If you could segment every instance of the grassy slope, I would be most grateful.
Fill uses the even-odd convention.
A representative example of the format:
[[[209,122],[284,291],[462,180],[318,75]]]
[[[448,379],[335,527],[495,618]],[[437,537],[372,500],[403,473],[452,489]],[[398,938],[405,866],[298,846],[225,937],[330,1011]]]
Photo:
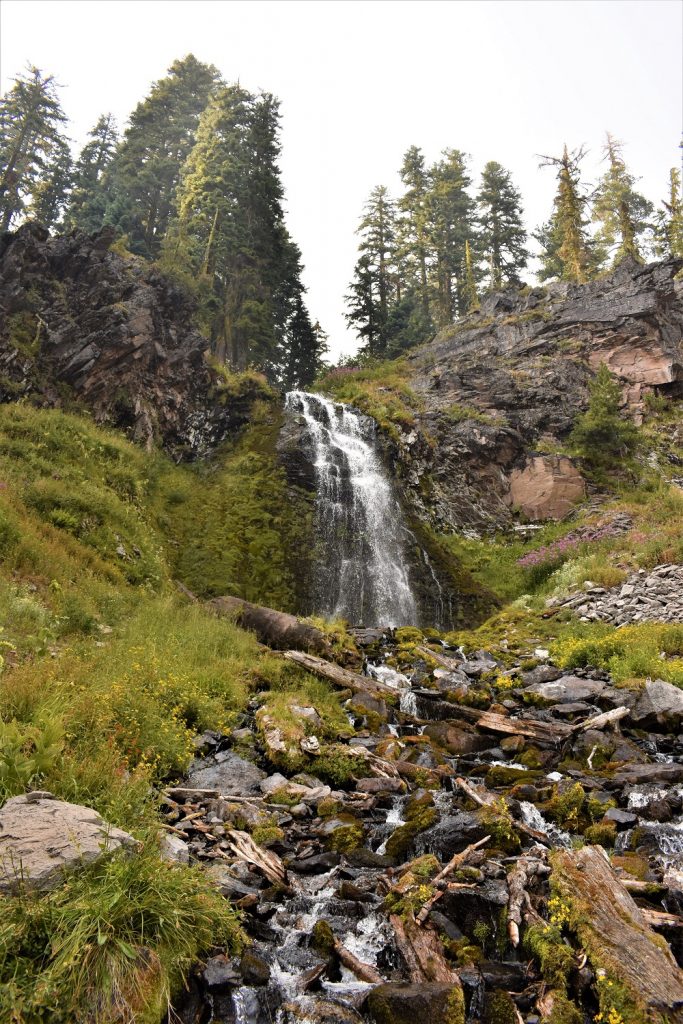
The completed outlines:
[[[49,896],[0,897],[0,1021],[117,1020],[127,1006],[138,1021],[158,1021],[161,1007],[183,971],[212,946],[237,947],[242,939],[235,914],[193,868],[169,867],[159,858],[156,785],[189,765],[194,732],[235,724],[255,690],[269,690],[262,698],[276,706],[288,692],[300,702],[314,701],[333,734],[342,717],[336,697],[310,677],[261,651],[253,637],[180,596],[172,581],[180,576],[201,595],[229,591],[285,607],[292,603],[294,571],[287,552],[305,527],[306,504],[288,491],[274,461],[271,442],[278,416],[265,405],[255,410],[255,426],[204,468],[179,467],[158,453],[148,454],[81,417],[17,405],[0,407],[0,800],[39,785],[62,798],[95,806],[107,820],[132,832],[143,843],[140,855],[124,861],[114,858],[80,873]]]

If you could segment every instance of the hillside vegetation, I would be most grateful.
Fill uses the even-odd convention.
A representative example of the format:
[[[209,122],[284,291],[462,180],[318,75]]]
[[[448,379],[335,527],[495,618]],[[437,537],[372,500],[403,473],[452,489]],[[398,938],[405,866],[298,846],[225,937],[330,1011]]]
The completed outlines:
[[[252,636],[180,595],[172,579],[182,578],[202,596],[226,591],[287,607],[294,598],[287,551],[299,527],[287,511],[282,474],[276,467],[266,438],[278,420],[272,409],[254,410],[254,427],[201,468],[178,467],[160,453],[149,454],[82,417],[20,405],[0,406],[0,654],[0,801],[31,788],[45,788],[60,798],[94,807],[108,821],[131,832],[143,845],[139,857],[105,859],[48,895],[0,897],[0,1019],[21,1022],[119,1019],[114,1008],[137,1007],[135,1020],[158,1021],[171,988],[206,949],[239,947],[242,940],[237,915],[195,868],[167,865],[158,855],[157,785],[188,767],[197,731],[235,726],[254,691],[288,692],[338,717],[336,698],[299,670],[263,652]]]

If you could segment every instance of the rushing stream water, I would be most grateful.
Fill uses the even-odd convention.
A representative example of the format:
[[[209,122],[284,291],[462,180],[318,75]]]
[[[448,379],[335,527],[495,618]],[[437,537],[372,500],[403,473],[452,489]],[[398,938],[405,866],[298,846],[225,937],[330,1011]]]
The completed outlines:
[[[316,478],[316,533],[323,550],[314,587],[314,607],[318,613],[369,625],[379,624],[392,626],[414,624],[418,619],[417,605],[406,568],[406,545],[412,538],[405,526],[397,499],[377,451],[374,421],[356,410],[318,395],[293,390],[287,395],[286,408],[304,417],[312,444]]]

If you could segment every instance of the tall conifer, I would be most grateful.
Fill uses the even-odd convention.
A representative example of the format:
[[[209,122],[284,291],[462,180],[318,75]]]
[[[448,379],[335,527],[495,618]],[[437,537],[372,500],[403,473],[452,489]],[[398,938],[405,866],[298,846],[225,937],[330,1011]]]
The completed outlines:
[[[483,169],[477,200],[479,227],[478,244],[481,257],[487,267],[487,285],[491,290],[520,285],[520,273],[527,266],[528,256],[520,193],[513,184],[510,173],[496,161],[489,161]]]
[[[556,167],[558,184],[551,221],[543,229],[548,249],[541,256],[542,268],[539,275],[542,280],[557,273],[561,279],[575,283],[585,283],[595,268],[595,256],[586,228],[587,223],[586,212],[588,198],[580,182],[580,166],[585,154],[584,146],[570,152],[565,144],[562,157],[544,156],[541,165]]]
[[[40,69],[30,66],[26,74],[17,76],[11,90],[0,99],[0,232],[8,230],[17,217],[32,206],[36,212],[56,219],[63,201],[68,181],[67,142],[63,134],[62,127],[66,120],[57,95],[57,86],[53,76],[45,76]]]
[[[642,262],[639,240],[651,225],[650,220],[654,210],[652,203],[634,189],[636,179],[628,170],[623,158],[623,145],[607,132],[604,154],[609,168],[600,180],[593,199],[593,221],[599,224],[598,240],[612,256],[614,266],[628,256]]]

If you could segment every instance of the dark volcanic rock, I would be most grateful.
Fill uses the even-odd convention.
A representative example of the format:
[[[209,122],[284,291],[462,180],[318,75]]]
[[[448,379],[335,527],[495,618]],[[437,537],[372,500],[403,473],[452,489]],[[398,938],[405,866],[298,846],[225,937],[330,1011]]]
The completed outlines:
[[[449,1024],[456,1019],[453,1008],[453,1002],[459,991],[458,986],[436,983],[426,983],[415,985],[389,983],[378,986],[370,992],[367,1002],[367,1007],[371,1020],[377,1024],[405,1024],[409,1021],[429,1022],[429,1024]]]
[[[204,453],[247,421],[253,394],[221,401],[219,376],[206,364],[206,341],[193,326],[194,302],[182,289],[141,258],[125,258],[109,250],[112,235],[105,232],[89,236],[79,232],[53,238],[39,225],[27,224],[0,239],[0,402],[28,396],[46,406],[61,406],[65,393],[91,410],[97,420],[125,430],[136,440],[148,445],[158,439],[175,454],[193,457]]]
[[[537,491],[525,512],[530,517],[544,517],[536,499],[542,493],[551,516],[554,499],[567,491],[573,469],[568,461],[540,455],[535,446],[542,441],[546,451],[565,437],[588,400],[588,382],[599,363],[605,363],[621,382],[625,400],[637,419],[647,392],[653,388],[671,389],[683,379],[681,282],[675,280],[681,260],[642,266],[625,260],[613,274],[583,286],[558,283],[547,287],[489,296],[479,312],[444,330],[432,341],[407,355],[411,387],[422,404],[416,423],[387,444],[392,460],[401,464],[400,482],[405,500],[416,516],[451,530],[469,526],[482,530],[511,523],[514,474],[537,478]]]

